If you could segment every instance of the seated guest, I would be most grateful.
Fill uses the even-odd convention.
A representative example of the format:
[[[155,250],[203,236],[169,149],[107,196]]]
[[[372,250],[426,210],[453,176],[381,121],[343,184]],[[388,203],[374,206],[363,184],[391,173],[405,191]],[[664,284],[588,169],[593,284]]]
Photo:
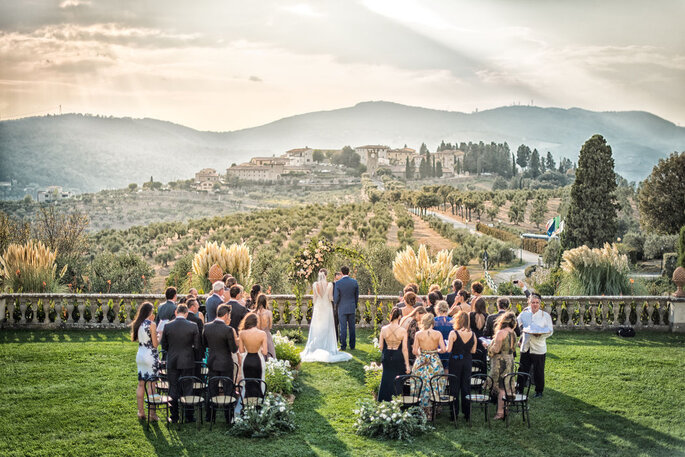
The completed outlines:
[[[159,306],[156,318],[155,317],[155,322],[158,326],[161,321],[170,321],[174,319],[175,315],[177,296],[177,290],[173,287],[168,287],[165,292],[166,302]]]
[[[435,309],[435,307],[438,301],[442,300],[442,294],[438,291],[433,291],[428,294],[428,300],[429,304],[426,308],[427,312],[428,312],[435,315],[436,314]]]
[[[268,350],[267,345],[266,333],[257,328],[258,318],[254,313],[250,313],[245,316],[240,325],[238,337],[239,343],[239,350],[242,355],[243,353],[241,371],[244,378],[251,378],[264,379],[265,375],[265,356]],[[249,385],[247,393],[243,392],[243,395],[250,397],[260,396],[264,393],[256,390],[254,385]]]
[[[415,335],[419,330],[419,323],[426,312],[425,308],[422,306],[416,306],[411,313],[401,319],[400,324],[403,328],[407,330],[408,336],[408,347],[410,362],[412,365],[414,362],[414,357],[413,348]],[[405,302],[407,299],[405,296]]]
[[[454,322],[454,330],[450,333],[447,346],[447,351],[450,357],[449,362],[449,373],[457,377],[456,385],[451,385],[451,395],[455,397],[455,410],[459,412],[459,402],[461,399],[461,410],[466,420],[469,419],[470,412],[469,403],[465,396],[470,395],[470,381],[472,370],[472,354],[476,352],[477,340],[476,335],[469,329],[469,315],[460,310],[455,317]]]
[[[201,345],[199,331],[197,325],[187,320],[188,308],[184,305],[179,305],[176,310],[176,319],[165,325],[162,336],[161,344],[167,355],[167,372],[171,402],[171,422],[175,423],[179,420],[178,405],[178,400],[181,395],[178,379],[184,376],[193,376],[195,364]],[[192,385],[185,385],[182,396],[193,395]],[[187,422],[194,422],[193,411],[186,411],[186,418]]]
[[[138,309],[137,313],[131,325],[131,339],[133,342],[138,341],[139,345],[136,360],[138,368],[138,385],[136,393],[139,419],[145,419],[144,405],[145,381],[153,379],[157,377],[159,364],[157,350],[158,344],[156,326],[154,322],[154,312],[153,305],[149,302],[144,302]],[[152,405],[150,407],[150,420],[157,421],[158,419]],[[154,384],[152,390],[149,394],[154,394]]]
[[[516,315],[512,312],[505,312],[496,321],[494,330],[495,334],[491,344],[488,346],[488,352],[491,361],[490,376],[493,380],[493,390],[497,393],[498,405],[497,413],[494,420],[504,419],[504,377],[508,374],[514,372],[514,353],[517,338],[514,329],[516,326]]]
[[[234,373],[234,363],[232,354],[237,354],[238,349],[237,340],[237,335],[234,329],[229,326],[231,307],[222,303],[217,310],[217,319],[205,325],[202,340],[204,346],[208,348],[208,357],[207,361],[208,371],[208,379],[217,376],[224,376],[235,380],[238,373]],[[218,385],[214,384],[209,392],[210,396],[214,396],[218,395]],[[207,413],[207,419],[210,419],[210,412],[208,408]],[[226,418],[228,421],[228,411],[226,411]]]
[[[471,307],[468,303],[470,298],[470,294],[466,291],[462,289],[458,293],[454,303],[449,312],[450,316],[456,315],[460,311],[467,313],[470,313]]]
[[[447,315],[449,309],[446,301],[442,300],[438,301],[436,306],[437,310],[437,315],[435,318],[434,329],[440,332],[443,336],[446,345],[453,326],[453,319]],[[449,354],[446,352],[439,355],[444,368],[447,372],[449,361]]]
[[[430,380],[433,376],[444,374],[444,370],[441,362],[438,353],[447,351],[441,333],[433,329],[434,323],[434,316],[429,313],[425,313],[421,319],[421,330],[417,332],[414,339],[413,352],[415,356],[415,360],[412,370],[412,375],[418,376],[422,379],[423,383],[422,391],[420,393],[420,404],[424,409],[428,409],[430,405]]]
[[[487,305],[485,299],[481,296],[480,296],[471,301],[474,309],[469,315],[470,326],[471,330],[475,335],[477,343],[477,348],[475,356],[474,354],[474,359],[479,360],[487,367],[487,351],[483,344],[479,339],[484,333],[488,315],[486,311]]]
[[[268,309],[268,302],[266,294],[259,294],[256,298],[255,308],[254,312],[257,316],[258,320],[258,328],[266,333],[267,339],[267,351],[266,358],[275,358],[275,348],[271,332],[271,330],[273,323],[273,315],[272,311]]]
[[[497,304],[498,312],[487,317],[486,322],[485,328],[483,332],[483,336],[487,338],[492,338],[494,335],[494,328],[496,320],[502,315],[509,310],[510,306],[510,300],[506,297],[499,297],[497,300]],[[517,336],[520,336],[521,332],[520,328],[517,325],[514,330]]]
[[[400,393],[395,392],[395,386],[394,381],[397,376],[410,373],[410,366],[408,352],[407,331],[399,325],[402,314],[401,309],[397,308],[393,308],[391,312],[390,323],[382,327],[379,336],[379,348],[382,353],[382,365],[383,369],[381,381],[378,394],[378,401],[391,401],[393,396]]]
[[[453,288],[453,292],[447,295],[446,299],[448,306],[452,307],[455,301],[455,299],[459,291],[462,289],[463,285],[462,281],[458,279],[455,279],[452,284]]]
[[[240,301],[242,298],[242,289],[238,284],[231,286],[229,291],[230,299],[226,304],[231,306],[231,325],[234,329],[238,329],[243,319],[249,312],[246,307],[241,304]]]
[[[220,304],[224,303],[223,293],[225,286],[224,282],[220,281],[216,281],[212,287],[213,294],[206,300],[205,305],[206,316],[207,322],[213,322],[216,318],[216,310]]]

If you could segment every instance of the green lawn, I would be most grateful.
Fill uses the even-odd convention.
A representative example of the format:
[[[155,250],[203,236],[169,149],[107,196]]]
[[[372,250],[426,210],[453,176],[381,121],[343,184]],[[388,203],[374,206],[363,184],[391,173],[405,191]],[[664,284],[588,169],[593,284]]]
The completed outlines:
[[[436,430],[408,444],[362,438],[354,435],[352,410],[358,398],[370,397],[363,384],[363,365],[367,362],[371,344],[359,344],[352,361],[334,365],[304,364],[300,377],[303,387],[295,403],[298,431],[280,438],[257,440],[239,439],[226,435],[223,423],[210,432],[208,426],[198,431],[193,424],[169,431],[166,426],[155,426],[148,432],[137,421],[135,401],[136,372],[135,355],[137,348],[123,331],[74,331],[57,332],[1,330],[0,342],[0,456],[41,455],[91,456],[96,455],[242,455],[263,457],[281,455],[301,457],[311,455],[405,455],[542,456],[598,456],[685,455],[685,335],[640,332],[635,339],[622,339],[607,333],[558,332],[549,340],[546,397],[532,401],[530,431],[516,417],[508,429],[500,422],[488,429],[476,414],[472,429],[461,422],[457,430],[443,417],[439,417]],[[362,332],[361,341],[369,341],[369,333]]]

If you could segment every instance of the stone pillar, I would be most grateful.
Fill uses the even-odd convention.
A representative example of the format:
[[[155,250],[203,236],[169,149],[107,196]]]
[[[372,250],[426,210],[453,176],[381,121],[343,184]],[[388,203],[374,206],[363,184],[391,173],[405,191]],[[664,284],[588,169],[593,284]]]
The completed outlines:
[[[673,298],[670,303],[669,322],[670,328],[672,332],[685,333],[685,298]]]

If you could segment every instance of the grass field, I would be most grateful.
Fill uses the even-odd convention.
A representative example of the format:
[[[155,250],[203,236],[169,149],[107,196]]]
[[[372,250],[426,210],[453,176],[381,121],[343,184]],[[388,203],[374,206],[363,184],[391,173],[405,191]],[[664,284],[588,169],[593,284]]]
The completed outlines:
[[[0,342],[0,456],[188,455],[305,456],[399,455],[540,456],[685,456],[685,335],[641,332],[634,339],[622,339],[607,333],[557,332],[549,341],[545,397],[531,401],[531,429],[522,426],[520,417],[514,418],[508,430],[503,423],[494,423],[490,430],[479,420],[483,417],[475,413],[471,429],[461,421],[457,430],[444,416],[438,418],[435,430],[410,443],[386,442],[355,436],[353,410],[357,399],[370,397],[363,383],[363,369],[372,348],[369,333],[363,331],[352,361],[333,365],[304,364],[300,376],[302,390],[294,404],[298,429],[290,435],[262,440],[237,439],[226,434],[223,423],[212,431],[206,425],[199,432],[194,424],[171,430],[157,424],[148,431],[137,421],[135,401],[136,372],[135,357],[137,347],[123,331],[71,331],[57,332],[1,330]]]

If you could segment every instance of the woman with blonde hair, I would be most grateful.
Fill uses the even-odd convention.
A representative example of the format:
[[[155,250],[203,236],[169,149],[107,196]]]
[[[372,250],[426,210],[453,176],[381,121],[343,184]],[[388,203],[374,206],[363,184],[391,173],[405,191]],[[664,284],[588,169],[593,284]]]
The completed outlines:
[[[496,393],[498,401],[498,406],[497,413],[493,420],[504,419],[504,377],[508,374],[513,372],[514,360],[514,353],[516,345],[516,336],[514,329],[516,326],[516,315],[512,312],[506,312],[499,317],[495,323],[494,338],[488,348],[488,352],[491,360],[491,368],[490,375],[493,380],[493,389]]]
[[[453,326],[453,319],[447,315],[449,310],[449,306],[445,300],[439,300],[436,306],[437,315],[434,320],[434,329],[438,331],[442,334],[445,345],[447,345],[448,339]],[[448,372],[449,362],[449,354],[446,352],[440,355],[440,357],[446,374]]]
[[[257,315],[258,321],[257,327],[261,330],[265,332],[267,339],[267,351],[266,358],[276,358],[273,340],[271,333],[273,314],[268,308],[268,300],[266,294],[259,293],[255,299],[254,313]]]
[[[475,353],[477,344],[475,334],[470,330],[469,321],[469,314],[459,311],[454,319],[454,330],[450,332],[447,345],[447,350],[450,356],[449,363],[449,373],[457,377],[456,385],[451,385],[451,395],[455,397],[455,411],[459,412],[459,402],[461,398],[461,410],[466,420],[468,420],[470,412],[469,403],[466,397],[470,392],[470,380],[472,369],[472,354]]]
[[[412,374],[420,377],[424,383],[420,395],[420,405],[424,408],[430,407],[430,394],[431,390],[430,381],[433,376],[444,374],[444,370],[438,354],[447,350],[441,333],[433,329],[434,325],[434,316],[427,312],[421,319],[421,330],[415,334],[413,351],[416,358],[412,370]]]

